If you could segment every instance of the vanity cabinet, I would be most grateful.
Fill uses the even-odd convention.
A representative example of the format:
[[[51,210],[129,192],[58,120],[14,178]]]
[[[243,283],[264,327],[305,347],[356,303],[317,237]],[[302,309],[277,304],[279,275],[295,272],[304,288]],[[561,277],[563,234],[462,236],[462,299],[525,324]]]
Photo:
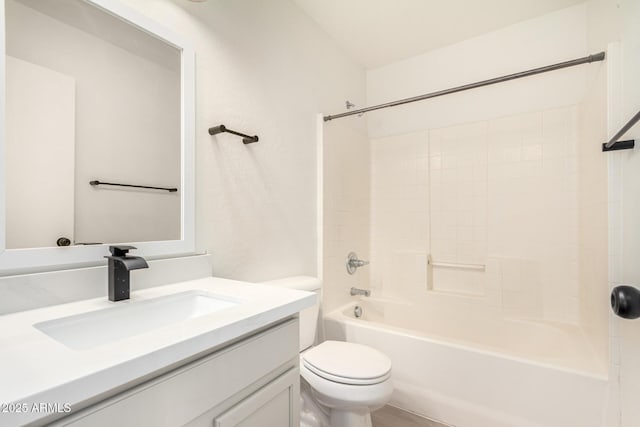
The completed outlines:
[[[299,374],[296,369],[291,369],[280,377],[265,386],[225,412],[213,418],[213,427],[259,427],[267,425],[272,426],[293,426],[295,421],[292,411],[294,407],[293,402],[298,394]],[[209,415],[204,415],[199,422],[190,424],[194,426],[202,424],[210,426]]]
[[[285,427],[299,427],[299,403],[298,318],[291,319],[216,351],[211,354],[129,389],[58,421],[52,425],[80,427],[174,426],[255,427],[262,426]]]

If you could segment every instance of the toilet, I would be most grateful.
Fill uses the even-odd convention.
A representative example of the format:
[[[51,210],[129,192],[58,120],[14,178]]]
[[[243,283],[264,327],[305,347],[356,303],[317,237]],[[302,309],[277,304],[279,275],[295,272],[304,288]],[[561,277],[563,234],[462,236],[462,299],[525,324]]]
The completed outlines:
[[[300,363],[301,385],[301,427],[372,427],[370,412],[383,407],[389,400],[393,391],[393,384],[391,378],[391,361],[386,355],[370,347],[360,344],[338,341],[326,341],[314,346],[316,335],[319,307],[319,302],[314,306],[300,312]],[[321,281],[314,277],[298,276],[262,283],[268,285],[310,291],[318,293],[321,288]]]

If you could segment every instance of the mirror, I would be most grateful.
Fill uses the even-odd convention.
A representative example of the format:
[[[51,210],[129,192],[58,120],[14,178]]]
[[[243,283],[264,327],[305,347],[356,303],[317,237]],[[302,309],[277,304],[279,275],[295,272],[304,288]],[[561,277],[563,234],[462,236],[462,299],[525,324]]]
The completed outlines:
[[[177,36],[141,15],[113,0],[5,0],[3,26],[4,133],[3,138],[4,250],[0,256],[0,270],[17,269],[25,267],[98,261],[109,243],[132,243],[146,256],[193,252],[193,51]]]

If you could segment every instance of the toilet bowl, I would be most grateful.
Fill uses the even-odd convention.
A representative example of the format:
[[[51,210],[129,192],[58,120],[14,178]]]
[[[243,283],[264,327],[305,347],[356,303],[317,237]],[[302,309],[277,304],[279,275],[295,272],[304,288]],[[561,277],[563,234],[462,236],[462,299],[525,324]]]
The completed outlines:
[[[301,427],[372,427],[370,412],[385,405],[389,400],[393,391],[390,359],[378,350],[360,344],[337,341],[325,341],[315,346],[319,308],[319,304],[300,312],[300,364],[301,386]],[[321,288],[321,281],[315,277],[299,276],[266,282],[262,284],[318,292]]]
[[[302,379],[308,384],[308,388],[302,387],[303,393],[309,392],[328,420],[330,427],[371,427],[371,412],[385,405],[389,400],[393,391],[393,385],[391,379],[391,362],[385,355],[372,348],[359,344],[335,341],[326,341],[302,353],[300,357],[300,371]]]

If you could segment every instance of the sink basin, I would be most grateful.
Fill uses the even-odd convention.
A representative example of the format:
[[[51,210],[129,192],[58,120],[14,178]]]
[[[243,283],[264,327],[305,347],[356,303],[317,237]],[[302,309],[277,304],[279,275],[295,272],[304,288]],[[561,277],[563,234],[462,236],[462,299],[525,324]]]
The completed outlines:
[[[198,291],[189,291],[137,302],[132,300],[124,302],[119,302],[108,308],[51,320],[34,324],[35,328],[57,341],[72,349],[83,350],[148,332],[160,328],[236,306],[242,302],[233,299]]]

